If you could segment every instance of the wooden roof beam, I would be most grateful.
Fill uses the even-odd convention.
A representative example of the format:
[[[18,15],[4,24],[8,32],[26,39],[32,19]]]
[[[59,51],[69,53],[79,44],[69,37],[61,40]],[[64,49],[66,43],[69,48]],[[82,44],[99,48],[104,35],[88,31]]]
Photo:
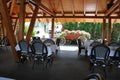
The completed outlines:
[[[106,10],[105,16],[109,16],[117,9],[118,9],[120,2],[120,0],[119,0],[115,3],[114,4],[107,12]]]
[[[33,30],[36,19],[37,15],[39,9],[38,6],[36,6],[32,17],[30,25],[28,31],[26,38],[27,42],[31,41],[30,40],[31,35]]]
[[[12,16],[13,9],[15,4],[15,0],[12,0],[12,2],[10,10],[10,16]]]
[[[34,5],[39,7],[40,9],[49,14],[52,16],[56,15],[45,6],[40,2],[39,4],[41,5],[39,5],[33,1],[30,0],[30,3]]]
[[[8,11],[7,4],[6,5],[6,0],[0,0],[0,11],[2,15],[3,23],[5,28],[7,32],[7,36],[9,40],[13,53],[14,57],[16,62],[19,62],[19,57],[17,51],[15,49],[16,44],[17,44],[14,34],[13,28],[12,28],[10,15]]]
[[[25,4],[24,6],[25,1],[23,0],[21,0],[20,4],[20,8],[19,19],[19,25],[20,23],[19,28],[18,40],[23,40],[24,38],[24,27],[25,23],[24,25],[25,21]]]

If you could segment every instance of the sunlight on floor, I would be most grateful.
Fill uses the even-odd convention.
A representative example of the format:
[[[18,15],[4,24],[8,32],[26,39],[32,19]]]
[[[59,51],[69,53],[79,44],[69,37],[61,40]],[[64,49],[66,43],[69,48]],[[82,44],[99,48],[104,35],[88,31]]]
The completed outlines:
[[[73,46],[69,45],[70,46],[60,46],[60,50],[71,51],[77,51],[78,49],[78,47],[77,46]]]

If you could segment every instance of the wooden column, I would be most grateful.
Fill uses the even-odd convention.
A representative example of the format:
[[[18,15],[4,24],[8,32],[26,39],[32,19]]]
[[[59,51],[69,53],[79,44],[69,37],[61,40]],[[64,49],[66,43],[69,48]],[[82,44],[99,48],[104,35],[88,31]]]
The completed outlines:
[[[105,32],[106,22],[106,18],[103,18],[103,22],[102,31],[102,40],[106,39],[105,38]]]
[[[13,29],[11,23],[10,15],[9,14],[6,2],[6,0],[0,0],[0,11],[2,15],[2,18],[5,29],[6,29],[8,38],[13,52],[14,57],[16,62],[20,61],[19,60],[18,54],[15,49],[16,43],[16,42]]]
[[[16,34],[16,30],[18,22],[18,18],[16,18],[15,23],[14,30],[14,34]]]
[[[40,7],[36,6],[33,14],[29,28],[26,38],[27,42],[29,42],[31,37],[34,26],[37,15],[39,8]]]
[[[107,35],[108,45],[110,43],[111,39],[111,18],[109,18],[108,21],[108,31]]]
[[[52,33],[51,34],[53,39],[54,37],[54,17],[52,17]]]
[[[20,40],[24,39],[24,29],[25,17],[25,3],[24,5],[25,1],[26,0],[20,0],[20,9],[19,22],[19,27],[18,25],[19,29],[18,40]]]

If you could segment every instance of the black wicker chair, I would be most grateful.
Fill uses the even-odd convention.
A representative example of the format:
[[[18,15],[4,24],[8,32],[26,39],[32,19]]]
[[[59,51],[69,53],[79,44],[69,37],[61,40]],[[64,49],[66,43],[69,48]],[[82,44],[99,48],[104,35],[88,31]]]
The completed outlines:
[[[95,67],[102,67],[104,69],[105,75],[106,77],[106,70],[105,72],[106,67],[108,64],[109,56],[110,52],[110,48],[107,46],[103,44],[99,44],[101,45],[97,45],[92,48],[90,58],[90,69],[93,73]]]

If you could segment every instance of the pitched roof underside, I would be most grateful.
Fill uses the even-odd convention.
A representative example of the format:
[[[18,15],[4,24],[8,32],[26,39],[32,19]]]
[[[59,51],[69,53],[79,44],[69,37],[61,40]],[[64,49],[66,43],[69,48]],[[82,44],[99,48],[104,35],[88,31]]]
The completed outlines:
[[[37,15],[37,21],[41,21],[47,22],[51,21],[52,18],[55,18],[55,22],[86,22],[100,22],[104,21],[101,19],[106,18],[115,18],[119,19],[120,17],[120,9],[119,5],[120,1],[114,0],[38,0],[39,1],[39,5],[36,0],[26,0],[25,7],[25,12],[26,21],[30,21],[31,18],[33,14],[33,12],[36,6],[40,7]],[[20,9],[20,4],[19,0],[7,0],[8,7],[10,10],[10,14],[13,20],[19,17]],[[118,19],[117,21],[119,21]]]

